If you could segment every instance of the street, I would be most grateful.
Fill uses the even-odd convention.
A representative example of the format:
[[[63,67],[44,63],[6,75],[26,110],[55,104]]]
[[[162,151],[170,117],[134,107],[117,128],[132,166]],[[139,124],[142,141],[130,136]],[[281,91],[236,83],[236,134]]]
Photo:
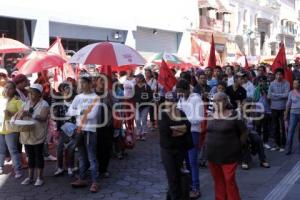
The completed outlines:
[[[160,200],[164,200],[167,186],[165,174],[160,161],[158,138],[158,133],[154,132],[149,135],[147,141],[143,142],[137,142],[136,147],[132,150],[128,150],[128,156],[122,160],[113,159],[109,168],[111,173],[110,178],[100,180],[100,192],[95,194],[89,193],[88,188],[76,189],[71,188],[70,183],[73,178],[67,176],[59,177],[52,177],[55,170],[55,162],[46,162],[45,179],[46,183],[43,187],[23,186],[20,184],[21,180],[15,180],[11,174],[4,174],[0,176],[0,200],[55,200],[61,199],[66,200],[89,199],[115,200],[119,199],[142,200],[155,199]],[[274,199],[295,200],[299,199],[300,191],[299,170],[300,172],[299,159],[299,151],[287,157],[284,153],[266,151],[268,159],[271,165],[270,169],[260,168],[257,158],[253,158],[253,163],[249,171],[238,170],[237,179],[241,194],[243,200],[269,200]],[[208,169],[200,168],[200,174],[201,182],[202,200],[213,200],[214,198],[212,179]],[[291,169],[295,166],[294,170]]]

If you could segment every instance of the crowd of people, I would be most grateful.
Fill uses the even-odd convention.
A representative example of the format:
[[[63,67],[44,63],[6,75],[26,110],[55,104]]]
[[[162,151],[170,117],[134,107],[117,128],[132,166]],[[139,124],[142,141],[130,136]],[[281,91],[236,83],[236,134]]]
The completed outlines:
[[[293,67],[294,82],[292,86],[284,77],[285,68],[277,68],[273,74],[267,64],[260,64],[246,70],[239,65],[231,65],[191,69],[180,72],[172,68],[173,75],[177,76],[177,83],[171,91],[166,91],[159,79],[160,73],[146,67],[139,73],[135,75],[133,70],[108,75],[96,69],[80,72],[77,80],[68,78],[60,84],[56,90],[48,74],[40,73],[38,78],[31,83],[26,75],[15,73],[10,75],[4,70],[0,71],[0,122],[1,127],[0,138],[0,174],[4,173],[4,164],[7,157],[11,158],[16,180],[24,176],[22,169],[28,166],[28,174],[21,184],[28,185],[32,183],[36,186],[42,186],[45,182],[43,171],[46,159],[56,160],[53,155],[49,156],[48,143],[56,143],[57,168],[52,170],[54,176],[68,175],[72,176],[76,173],[76,180],[70,184],[75,188],[88,186],[88,177],[92,178],[89,191],[95,193],[99,191],[98,182],[100,177],[109,177],[109,163],[112,156],[122,159],[127,148],[133,148],[136,141],[145,141],[149,132],[155,128],[159,129],[161,158],[168,180],[168,188],[167,199],[175,200],[188,199],[196,199],[201,197],[199,174],[199,167],[209,166],[215,185],[216,200],[236,200],[241,199],[235,179],[235,172],[238,166],[245,170],[250,169],[253,156],[258,155],[260,166],[266,168],[271,167],[266,157],[265,150],[284,152],[288,155],[293,153],[293,138],[300,116],[300,64],[282,67]],[[191,175],[188,184],[189,196],[184,198],[182,174]],[[32,122],[29,124],[18,125],[16,120]]]

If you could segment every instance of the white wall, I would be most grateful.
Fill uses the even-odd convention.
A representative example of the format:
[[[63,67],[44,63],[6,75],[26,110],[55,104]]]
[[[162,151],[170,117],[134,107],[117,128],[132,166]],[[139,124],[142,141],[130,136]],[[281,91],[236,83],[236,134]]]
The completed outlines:
[[[82,1],[68,0],[53,0],[49,1],[39,0],[0,0],[0,16],[29,19],[36,20],[36,24],[34,32],[33,46],[38,47],[48,47],[47,35],[49,38],[49,22],[57,22],[69,24],[74,24],[93,27],[99,27],[120,30],[129,30],[129,32],[136,30],[136,26],[140,26],[180,32],[184,32],[188,28],[194,28],[198,27],[199,23],[198,5],[197,0],[109,0],[86,0]],[[130,44],[135,45],[132,41],[132,37],[128,37]],[[50,30],[51,36],[54,32]]]

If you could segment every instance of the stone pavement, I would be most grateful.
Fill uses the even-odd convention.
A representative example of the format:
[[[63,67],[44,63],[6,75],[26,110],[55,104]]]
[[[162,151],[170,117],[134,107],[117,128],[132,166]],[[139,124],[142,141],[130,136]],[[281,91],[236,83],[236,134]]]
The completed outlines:
[[[20,185],[21,180],[15,180],[11,174],[6,174],[0,175],[0,200],[56,200],[60,199],[64,200],[91,199],[116,200],[120,199],[137,200],[149,200],[151,199],[164,200],[167,186],[166,179],[160,160],[158,138],[158,133],[151,133],[146,142],[138,142],[136,146],[133,150],[128,150],[128,156],[122,160],[113,159],[110,166],[111,177],[107,179],[100,179],[100,192],[96,194],[91,194],[88,190],[88,188],[78,189],[71,188],[69,183],[74,179],[68,176],[60,177],[53,177],[56,163],[46,162],[45,179],[46,183],[43,187],[25,186]],[[272,166],[269,170],[259,167],[257,159],[255,157],[251,170],[247,171],[238,170],[237,178],[243,200],[263,200],[299,160],[299,152],[288,157],[283,153],[267,151],[267,155]],[[203,195],[202,200],[214,200],[213,185],[209,170],[200,168],[201,188]],[[287,200],[298,200],[300,195],[300,182],[298,179],[284,199]]]

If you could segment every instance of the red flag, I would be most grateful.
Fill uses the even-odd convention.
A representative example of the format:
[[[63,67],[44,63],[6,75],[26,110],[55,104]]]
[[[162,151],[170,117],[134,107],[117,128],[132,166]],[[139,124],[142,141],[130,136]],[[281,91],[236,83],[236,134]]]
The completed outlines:
[[[287,66],[287,62],[286,58],[285,49],[283,42],[280,43],[280,48],[276,57],[271,67],[272,72],[274,73],[276,69],[281,67],[282,68],[286,67]]]
[[[250,66],[249,65],[245,54],[244,53],[245,61],[244,69],[248,71],[249,69],[250,71]]]
[[[204,61],[203,54],[201,46],[197,43],[196,38],[192,37],[191,38],[191,52],[192,56],[195,56],[199,61],[200,65],[204,65]]]
[[[291,89],[293,85],[293,74],[291,69],[287,67],[284,67],[284,70],[285,74],[284,72],[284,77],[290,84]]]
[[[284,78],[288,81],[289,81],[291,88],[293,84],[293,75],[291,69],[290,70],[287,66],[287,61],[285,51],[285,47],[283,42],[280,43],[280,48],[276,57],[271,67],[272,72],[275,73],[275,70],[278,68],[283,68],[285,73],[284,74]]]
[[[58,87],[60,83],[59,84],[58,71],[60,69],[56,68],[54,70],[54,78],[53,76],[54,87],[55,91],[58,91]]]
[[[63,69],[63,78],[67,78],[70,77],[74,79],[76,79],[76,73],[75,73],[73,68],[71,64],[65,63]]]
[[[175,77],[170,69],[164,60],[163,58],[161,64],[161,65],[158,77],[158,81],[164,88],[166,92],[171,91],[175,85],[177,81]]]
[[[216,67],[216,59],[215,50],[215,46],[213,34],[212,33],[211,45],[209,57],[208,64],[207,68],[208,67],[212,67],[212,68]]]

